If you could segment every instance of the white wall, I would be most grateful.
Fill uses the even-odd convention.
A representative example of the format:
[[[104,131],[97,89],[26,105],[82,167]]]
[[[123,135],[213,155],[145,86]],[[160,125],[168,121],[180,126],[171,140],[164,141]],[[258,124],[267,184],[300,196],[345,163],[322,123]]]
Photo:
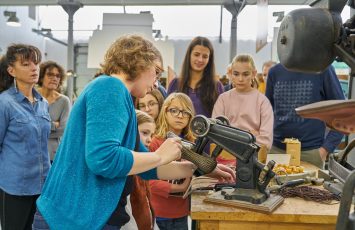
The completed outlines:
[[[32,28],[38,29],[38,22],[28,17],[28,7],[0,7],[0,54],[4,54],[8,45],[12,43],[28,43],[36,46],[43,52],[43,60],[52,60],[57,62],[66,68],[67,64],[67,47],[54,41],[32,32]],[[96,72],[94,68],[98,68],[98,64],[103,58],[105,52],[112,41],[124,33],[136,33],[139,31],[144,34],[151,38],[152,23],[153,19],[150,14],[143,14],[143,20],[140,20],[140,26],[139,30],[133,24],[137,24],[136,17],[132,15],[125,18],[116,15],[106,14],[104,17],[103,30],[94,31],[89,43],[100,44],[98,45],[89,46],[88,51],[93,61],[92,63],[89,56],[87,64],[89,70],[85,71],[83,69],[84,60],[80,58],[79,78],[83,72],[86,79],[78,79],[78,84],[79,92],[90,79],[91,73]],[[182,62],[188,45],[193,38],[182,39],[172,39],[165,41],[154,41],[156,45],[162,53],[165,67],[171,66],[178,75],[181,69]],[[271,59],[271,44],[266,45],[257,55],[255,52],[255,41],[249,40],[238,40],[237,49],[237,54],[244,53],[250,53],[254,58],[258,71],[261,72],[261,66],[264,61]],[[220,44],[217,38],[209,38],[211,41],[215,50],[215,62],[217,74],[221,75],[225,74],[226,67],[229,63],[229,41],[224,40]],[[17,12],[17,16],[23,25],[19,28],[6,26],[6,18],[2,16],[5,9]],[[132,25],[124,27],[124,30],[118,31],[117,26],[123,27],[125,25]],[[78,62],[74,64],[78,67]]]
[[[152,25],[154,20],[153,15],[149,13],[133,14],[123,14],[103,13],[103,25],[102,30],[97,30],[93,31],[93,35],[89,38],[88,57],[88,68],[99,68],[99,64],[103,61],[104,57],[106,51],[113,42],[118,38],[123,35],[128,34],[139,34],[147,39],[151,40],[154,44],[160,51],[163,57],[164,62],[164,66],[174,66],[174,58],[175,56],[173,43],[170,41],[161,40],[155,41],[152,37]]]
[[[7,48],[10,44],[15,43],[22,43],[29,44],[33,45],[37,47],[41,50],[43,56],[43,60],[52,60],[58,62],[66,68],[67,64],[67,53],[66,46],[58,43],[51,40],[46,39],[42,36],[32,32],[32,28],[37,29],[38,22],[28,17],[28,7],[0,7],[0,55],[5,54]],[[6,23],[8,17],[3,16],[3,12],[6,10],[11,11],[16,11],[16,16],[20,19],[21,27],[15,27],[7,26]]]
[[[47,38],[45,38],[45,50],[43,54],[44,56],[43,60],[49,60],[54,61],[61,65],[66,71],[67,67],[67,46],[66,46],[54,41]]]
[[[44,39],[40,37],[36,34],[32,32],[32,28],[37,28],[37,22],[34,20],[28,17],[28,7],[0,7],[0,46],[2,50],[2,54],[4,54],[8,45],[12,43],[29,43],[37,47],[42,51],[44,51],[44,45],[45,47]],[[21,27],[15,27],[7,26],[6,23],[8,17],[3,16],[3,12],[6,10],[11,11],[16,11],[18,17],[21,23]]]

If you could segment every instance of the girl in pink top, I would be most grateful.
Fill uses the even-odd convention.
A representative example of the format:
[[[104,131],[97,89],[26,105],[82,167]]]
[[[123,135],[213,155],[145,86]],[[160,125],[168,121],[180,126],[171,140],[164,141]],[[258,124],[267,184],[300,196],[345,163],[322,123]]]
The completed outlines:
[[[222,115],[226,116],[229,120],[231,126],[248,131],[254,134],[256,138],[256,141],[259,145],[267,147],[267,151],[271,149],[273,138],[273,124],[274,120],[272,107],[267,97],[253,87],[253,79],[254,81],[257,73],[253,59],[250,55],[244,54],[234,57],[232,64],[232,70],[231,79],[235,88],[220,95],[217,100],[214,106],[212,117],[216,117]]]

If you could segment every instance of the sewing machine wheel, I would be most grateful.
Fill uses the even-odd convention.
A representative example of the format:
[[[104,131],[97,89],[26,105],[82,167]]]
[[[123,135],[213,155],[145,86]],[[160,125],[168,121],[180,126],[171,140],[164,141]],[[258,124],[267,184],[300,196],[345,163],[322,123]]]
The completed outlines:
[[[211,121],[204,116],[202,115],[196,115],[191,121],[190,127],[193,133],[198,137],[202,137],[206,135],[210,129],[210,127]]]

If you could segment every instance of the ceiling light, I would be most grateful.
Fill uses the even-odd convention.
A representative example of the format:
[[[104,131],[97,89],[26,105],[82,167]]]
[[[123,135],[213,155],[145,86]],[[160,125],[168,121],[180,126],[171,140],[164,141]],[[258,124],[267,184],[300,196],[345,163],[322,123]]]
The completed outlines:
[[[17,27],[21,26],[19,19],[16,15],[16,12],[12,11],[4,11],[4,16],[9,17],[6,23],[9,26]]]

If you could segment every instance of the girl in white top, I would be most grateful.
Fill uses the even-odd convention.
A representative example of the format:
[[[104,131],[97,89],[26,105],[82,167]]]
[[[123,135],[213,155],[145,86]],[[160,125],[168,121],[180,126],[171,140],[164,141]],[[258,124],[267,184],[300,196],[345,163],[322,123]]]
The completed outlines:
[[[229,120],[231,126],[248,131],[255,135],[256,141],[259,145],[264,146],[269,150],[271,149],[273,138],[273,124],[274,120],[272,107],[267,97],[253,87],[253,82],[255,79],[257,72],[253,59],[250,55],[245,54],[234,57],[232,64],[232,69],[231,80],[235,88],[224,93],[219,96],[214,106],[212,117],[216,117],[222,115],[226,116]]]

